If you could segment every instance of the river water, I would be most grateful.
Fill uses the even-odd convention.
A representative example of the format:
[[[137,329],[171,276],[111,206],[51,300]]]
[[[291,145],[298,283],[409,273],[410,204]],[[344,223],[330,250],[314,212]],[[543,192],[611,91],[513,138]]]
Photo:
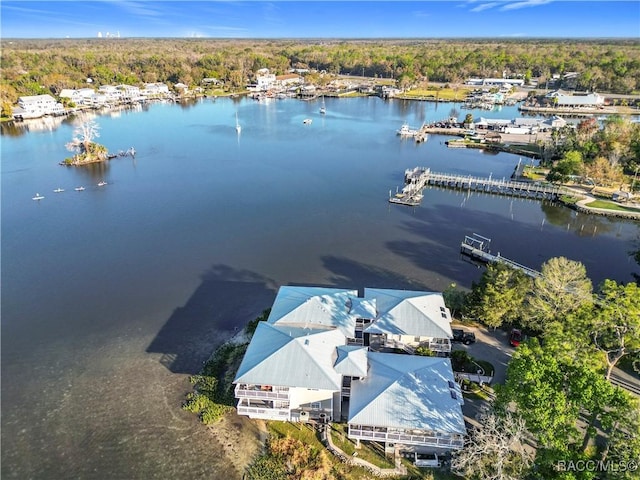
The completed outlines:
[[[438,171],[508,178],[520,158],[515,155],[446,148],[443,137],[431,136],[424,145],[401,139],[394,134],[404,121],[417,128],[424,122],[448,117],[451,106],[370,98],[326,99],[327,115],[318,114],[320,103],[293,100],[205,99],[189,105],[155,104],[143,109],[112,112],[94,118],[101,127],[99,140],[113,152],[135,146],[136,157],[118,157],[105,164],[79,168],[59,166],[75,128],[71,118],[28,122],[2,130],[2,478],[232,478],[219,454],[219,446],[193,416],[180,410],[190,374],[196,372],[214,348],[271,303],[280,284],[308,284],[355,288],[378,287],[442,290],[452,283],[469,288],[483,270],[459,257],[459,245],[464,236],[476,232],[492,239],[492,250],[537,270],[549,257],[562,256],[583,262],[595,285],[607,277],[626,282],[640,270],[628,254],[636,247],[640,230],[637,223],[576,214],[567,208],[531,201],[427,188],[421,207],[412,208],[388,204],[389,191],[401,186],[404,170],[419,165]],[[477,115],[510,118],[519,115],[514,107],[497,112],[473,112]],[[235,112],[243,129],[239,136],[235,130]],[[36,192],[46,197],[40,201],[31,200]]]

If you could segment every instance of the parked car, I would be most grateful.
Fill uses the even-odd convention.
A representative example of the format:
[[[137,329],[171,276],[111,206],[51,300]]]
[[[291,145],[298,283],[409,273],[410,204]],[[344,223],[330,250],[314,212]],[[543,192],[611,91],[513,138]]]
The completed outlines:
[[[468,345],[475,343],[476,340],[474,332],[468,332],[462,329],[452,329],[453,337],[452,342],[459,342]]]
[[[510,345],[514,347],[518,347],[519,345],[524,339],[523,335],[521,330],[519,329],[513,328],[515,329],[512,329],[510,334],[509,341]]]

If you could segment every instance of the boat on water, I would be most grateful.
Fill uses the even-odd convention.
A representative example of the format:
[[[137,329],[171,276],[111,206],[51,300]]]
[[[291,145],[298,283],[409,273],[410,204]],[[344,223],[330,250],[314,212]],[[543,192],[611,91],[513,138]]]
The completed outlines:
[[[64,189],[60,188],[56,188],[56,189],[52,191],[55,193],[61,193],[65,191]]]
[[[238,134],[242,133],[241,132],[241,126],[238,121],[238,116],[236,111],[236,127],[235,127]]]
[[[308,125],[312,123],[312,119],[308,118],[307,118],[303,120],[303,124]]]
[[[100,187],[103,186],[107,185],[107,182],[105,181],[101,181],[96,185]]]
[[[84,191],[85,189],[85,187],[83,186],[78,186],[80,187],[76,187],[75,190],[76,191]]]
[[[45,197],[41,195],[38,193],[37,192],[33,198],[32,196],[32,200],[37,201],[44,199]]]
[[[399,135],[405,137],[415,136],[418,132],[419,131],[410,128],[408,124],[404,123],[401,127],[401,128],[397,130],[397,135]]]
[[[324,95],[322,98],[322,104],[319,111],[321,115],[322,114],[326,114],[326,109],[324,99]]]

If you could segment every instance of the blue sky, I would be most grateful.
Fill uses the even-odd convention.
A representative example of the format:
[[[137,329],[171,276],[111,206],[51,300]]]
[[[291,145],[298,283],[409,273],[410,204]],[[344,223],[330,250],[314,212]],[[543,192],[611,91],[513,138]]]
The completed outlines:
[[[608,0],[603,1],[509,0],[393,1],[243,1],[221,0],[180,1],[136,0],[58,1],[2,0],[0,4],[1,18],[1,38],[88,38],[119,33],[121,37],[280,38],[408,38],[486,37],[499,38],[538,37],[566,38],[587,37],[617,37],[640,38],[640,1]]]

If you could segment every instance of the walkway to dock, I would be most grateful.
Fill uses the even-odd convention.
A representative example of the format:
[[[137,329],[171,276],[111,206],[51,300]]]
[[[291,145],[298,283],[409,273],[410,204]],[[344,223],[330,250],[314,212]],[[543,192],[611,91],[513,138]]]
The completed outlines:
[[[498,179],[479,177],[441,173],[428,171],[423,174],[426,176],[426,184],[440,187],[471,191],[479,191],[494,194],[539,199],[549,199],[554,200],[567,191],[564,188],[551,185],[533,182],[521,182],[502,179]]]
[[[566,188],[537,182],[525,182],[502,179],[493,179],[490,174],[489,178],[466,175],[460,175],[432,172],[428,167],[416,167],[412,169],[406,169],[404,177],[405,186],[401,192],[396,192],[395,196],[389,193],[389,202],[412,206],[418,206],[422,198],[422,190],[428,186],[480,192],[541,200],[556,200],[563,194],[571,192]]]
[[[500,255],[499,251],[496,256],[490,253],[489,248],[491,240],[474,233],[472,236],[465,236],[464,240],[461,244],[461,253],[473,259],[486,263],[501,263],[518,270],[533,278],[537,278],[542,276],[541,272],[532,269]]]

